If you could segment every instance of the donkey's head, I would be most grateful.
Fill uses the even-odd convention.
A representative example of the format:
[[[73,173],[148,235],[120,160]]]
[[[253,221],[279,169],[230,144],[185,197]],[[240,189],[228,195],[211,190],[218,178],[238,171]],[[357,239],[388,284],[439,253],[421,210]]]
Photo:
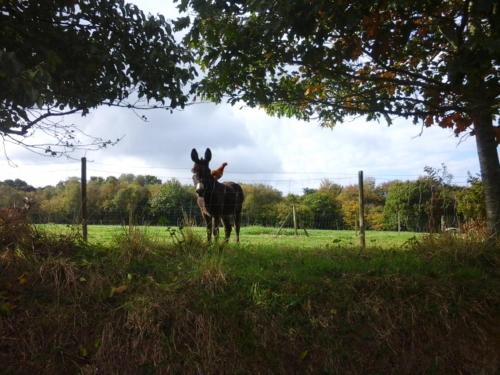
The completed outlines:
[[[204,158],[200,159],[196,150],[197,149],[192,149],[191,154],[191,158],[194,163],[192,170],[193,174],[193,181],[195,185],[195,189],[198,196],[202,197],[207,186],[213,179],[210,172],[209,163],[212,157],[211,151],[208,147],[205,152]]]

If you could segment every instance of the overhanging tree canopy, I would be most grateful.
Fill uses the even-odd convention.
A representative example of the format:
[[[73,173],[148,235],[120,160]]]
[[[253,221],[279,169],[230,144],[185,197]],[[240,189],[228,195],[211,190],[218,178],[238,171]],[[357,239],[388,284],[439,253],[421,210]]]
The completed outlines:
[[[185,42],[197,50],[199,63],[207,74],[197,87],[199,94],[218,102],[226,98],[231,104],[241,100],[252,106],[262,106],[271,114],[297,117],[303,119],[319,118],[323,125],[330,126],[351,115],[366,115],[368,120],[384,118],[390,123],[393,116],[409,118],[426,126],[436,125],[454,130],[457,134],[468,131],[476,136],[482,176],[484,182],[489,226],[492,231],[500,232],[500,170],[497,149],[500,128],[494,126],[499,114],[500,15],[497,2],[489,0],[429,0],[415,1],[403,0],[355,1],[333,0],[267,1],[208,1],[180,0],[180,11],[194,10],[194,20],[186,17],[179,20],[179,25],[191,26]]]
[[[72,147],[75,141],[73,131],[66,125],[53,120],[63,115],[80,112],[84,115],[91,109],[103,104],[135,108],[143,105],[125,101],[130,96],[145,100],[147,109],[155,106],[171,108],[182,107],[187,103],[188,98],[183,91],[183,86],[194,77],[195,72],[191,64],[191,54],[174,40],[170,24],[161,16],[146,15],[137,7],[122,0],[54,0],[34,1],[5,0],[0,3],[0,136],[22,139],[40,128],[54,135],[60,146]],[[57,152],[49,148],[50,153]]]

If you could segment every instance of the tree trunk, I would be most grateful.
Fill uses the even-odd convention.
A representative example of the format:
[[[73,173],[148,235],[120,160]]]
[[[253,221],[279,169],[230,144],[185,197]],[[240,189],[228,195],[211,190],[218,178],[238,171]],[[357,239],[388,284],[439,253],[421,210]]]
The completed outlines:
[[[474,122],[475,134],[481,174],[484,189],[487,220],[488,229],[491,234],[498,238],[500,234],[500,166],[496,140],[492,123],[492,116],[487,113],[482,113],[474,117]]]

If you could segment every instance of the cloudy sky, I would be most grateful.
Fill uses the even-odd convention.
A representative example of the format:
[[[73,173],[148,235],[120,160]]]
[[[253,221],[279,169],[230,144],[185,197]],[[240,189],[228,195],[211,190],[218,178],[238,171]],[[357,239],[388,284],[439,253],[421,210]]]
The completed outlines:
[[[305,187],[317,187],[322,179],[327,178],[344,185],[356,182],[359,170],[381,182],[396,179],[413,179],[423,174],[424,166],[440,167],[441,163],[446,164],[456,183],[465,184],[468,172],[475,174],[480,172],[474,139],[468,138],[460,141],[452,132],[438,128],[425,128],[421,135],[421,127],[404,120],[396,121],[390,128],[384,123],[367,123],[361,118],[339,125],[333,129],[320,128],[317,123],[268,117],[262,110],[229,105],[197,104],[171,114],[165,110],[147,111],[148,122],[144,122],[134,113],[125,109],[99,108],[86,117],[68,116],[65,121],[76,124],[87,133],[107,139],[124,138],[115,146],[104,150],[73,154],[73,158],[88,157],[88,176],[117,176],[122,173],[151,174],[166,180],[174,177],[185,183],[190,183],[191,169],[190,151],[195,146],[201,155],[209,146],[213,154],[212,166],[216,167],[224,161],[229,163],[224,176],[225,180],[272,185],[286,193],[299,193]],[[20,178],[35,186],[52,184],[71,176],[78,176],[80,169],[78,160],[45,158],[34,154],[24,149],[6,145],[7,156],[18,166],[10,166],[4,156],[0,156],[0,180]],[[145,11],[164,14],[170,18],[175,17],[175,9],[169,1],[149,0],[136,0],[137,4]]]

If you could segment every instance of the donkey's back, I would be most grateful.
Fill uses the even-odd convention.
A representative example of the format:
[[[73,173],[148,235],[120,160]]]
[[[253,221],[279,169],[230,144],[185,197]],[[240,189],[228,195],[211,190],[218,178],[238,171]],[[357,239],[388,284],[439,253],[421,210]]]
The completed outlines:
[[[244,200],[244,196],[242,188],[239,184],[232,182],[223,183],[225,189],[222,208],[222,215],[237,215],[241,214],[242,204]]]

